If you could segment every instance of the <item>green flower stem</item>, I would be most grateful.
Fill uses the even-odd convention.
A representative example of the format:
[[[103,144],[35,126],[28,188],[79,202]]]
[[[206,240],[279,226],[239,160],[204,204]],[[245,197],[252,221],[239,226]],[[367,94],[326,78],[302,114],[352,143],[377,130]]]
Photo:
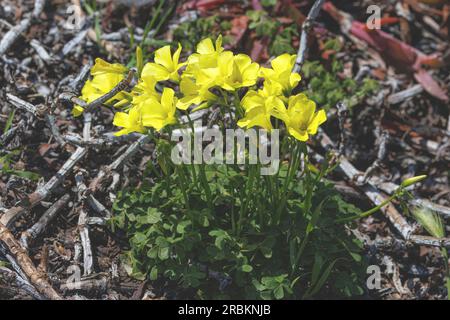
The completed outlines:
[[[182,192],[186,207],[189,211],[190,208],[189,199],[187,195],[188,185],[184,175],[183,168],[180,166],[176,166],[176,168],[178,179],[179,184]]]
[[[245,112],[242,107],[240,101],[240,100],[237,89],[236,91],[233,91],[234,99],[234,104],[236,112],[237,117],[240,119],[242,119],[244,116]]]
[[[152,29],[155,23],[157,18],[159,15],[161,10],[164,3],[164,0],[160,0],[159,4],[154,13],[151,20],[145,26],[142,40],[140,44],[141,48],[143,46],[148,34]]]
[[[281,217],[282,213],[286,206],[289,191],[289,187],[298,169],[300,162],[300,154],[302,149],[301,147],[301,143],[296,141],[289,164],[288,171],[284,183],[280,197],[281,201],[277,211],[275,223],[277,224],[281,221]]]
[[[237,225],[237,228],[238,236],[242,230],[242,224],[244,219],[247,215],[247,211],[251,197],[251,193],[255,192],[254,191],[253,188],[253,184],[255,177],[257,174],[258,166],[256,165],[249,165],[249,175],[245,189],[245,200],[243,204],[241,202],[241,208]]]
[[[210,187],[208,183],[205,171],[205,164],[202,162],[198,167],[198,177],[197,181],[199,181],[202,188],[205,193],[207,204],[211,211],[213,211],[212,195]],[[189,115],[190,114],[186,114],[188,119],[189,124],[191,129],[191,135],[194,139],[195,129],[192,120]],[[192,167],[194,168],[193,172],[194,176],[196,175],[194,165]]]
[[[390,203],[391,201],[399,196],[399,192],[397,191],[394,194],[387,198],[387,199],[377,206],[361,214],[345,218],[337,219],[336,222],[339,223],[345,223],[354,220],[367,217],[371,215]],[[397,189],[397,190],[401,190],[401,188]]]

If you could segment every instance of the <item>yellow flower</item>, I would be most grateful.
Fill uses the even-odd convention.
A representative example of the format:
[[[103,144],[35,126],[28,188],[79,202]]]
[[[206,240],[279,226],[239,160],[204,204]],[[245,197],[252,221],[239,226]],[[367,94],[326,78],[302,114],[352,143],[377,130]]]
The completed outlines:
[[[178,70],[187,63],[179,63],[179,59],[182,48],[180,44],[172,57],[170,46],[168,45],[157,50],[155,53],[154,63],[147,63],[144,67],[142,71],[142,76],[151,76],[158,81],[171,80],[177,82],[179,81],[179,77]]]
[[[111,64],[107,62],[100,58],[96,58],[94,66],[91,69],[91,75],[94,76],[101,74],[111,74],[115,73],[118,74],[122,74],[122,75],[127,72],[127,68],[124,65],[116,63],[115,64]]]
[[[91,70],[92,79],[87,80],[81,92],[80,99],[88,103],[92,102],[109,92],[121,81],[124,79],[127,68],[120,64],[111,64],[99,58],[97,58],[95,63]],[[82,114],[84,110],[80,105],[76,105],[72,111],[73,116],[78,116]],[[106,102],[108,104],[114,101],[121,100],[125,97],[123,93],[119,93]]]
[[[175,116],[177,99],[175,98],[175,94],[173,90],[169,88],[164,88],[161,98],[160,102],[154,98],[150,98],[146,100],[140,104],[141,110],[142,124],[146,127],[152,127],[159,130],[168,125],[176,123],[177,121]]]
[[[296,73],[291,73],[295,62],[296,57],[295,55],[283,54],[271,61],[272,68],[261,68],[260,71],[261,76],[272,81],[275,81],[282,85],[283,91],[289,94],[291,90],[297,86],[301,79],[300,74]]]
[[[264,84],[262,89],[258,90],[258,93],[262,96],[267,98],[273,96],[277,96],[281,98],[281,99],[285,98],[282,95],[283,88],[282,87],[278,82],[272,81],[269,79],[264,79]]]
[[[180,83],[180,90],[184,95],[177,103],[176,108],[183,110],[187,110],[192,104],[199,106],[195,109],[199,109],[205,106],[205,102],[209,101],[213,101],[217,99],[217,96],[210,92],[208,86],[200,86],[196,84],[194,80],[188,77],[183,77]]]
[[[84,108],[78,105],[75,105],[72,110],[72,114],[74,117],[78,117],[79,116],[84,112]]]
[[[258,126],[270,131],[273,128],[271,122],[271,116],[281,119],[286,119],[287,116],[286,112],[286,108],[283,102],[280,98],[273,96],[267,98],[262,96],[255,91],[251,90],[244,97],[241,102],[242,106],[245,111],[245,117],[238,121],[238,126],[249,128],[256,126]]]
[[[226,90],[231,91],[238,88],[251,86],[255,84],[258,77],[259,67],[257,63],[252,62],[251,58],[244,54],[239,54],[231,58],[232,60],[231,67],[227,67],[230,69],[228,75],[225,80],[221,87]],[[230,66],[230,64],[227,65]]]
[[[220,53],[223,51],[222,42],[222,37],[220,34],[215,41],[215,46],[210,38],[207,38],[198,43],[197,48],[197,53],[204,55],[211,54]]]
[[[159,95],[155,88],[156,83],[156,79],[151,76],[145,75],[139,79],[139,83],[135,86],[132,92],[133,97],[132,100],[132,104],[137,105],[150,98],[159,99]]]
[[[142,124],[141,117],[141,111],[139,106],[135,106],[130,109],[128,113],[121,112],[117,112],[114,117],[113,124],[119,127],[123,127],[123,129],[115,133],[116,136],[132,133],[130,132],[137,132],[144,133],[145,129]]]
[[[188,66],[186,70],[187,75],[191,73],[192,69],[200,68],[202,69],[209,68],[213,68],[217,67],[217,59],[219,54],[223,52],[222,41],[222,37],[223,36],[219,35],[214,45],[212,40],[209,38],[202,40],[197,46],[197,51],[188,58]]]
[[[195,75],[198,84],[209,87],[218,86],[228,91],[233,91],[238,88],[251,86],[255,84],[258,76],[259,66],[257,63],[253,63],[248,55],[240,54],[234,56],[231,51],[224,51],[217,56],[217,67],[211,68],[200,68]]]
[[[283,119],[290,135],[291,135],[296,139],[302,141],[307,141],[310,135],[314,135],[318,132],[318,127],[327,120],[326,114],[324,110],[320,110],[316,113],[316,106],[315,102],[307,98],[304,93],[289,97],[287,114],[287,118]]]

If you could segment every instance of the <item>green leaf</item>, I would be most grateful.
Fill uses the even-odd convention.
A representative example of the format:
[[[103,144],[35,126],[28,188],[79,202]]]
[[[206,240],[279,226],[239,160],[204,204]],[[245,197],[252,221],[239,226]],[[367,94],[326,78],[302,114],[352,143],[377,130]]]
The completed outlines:
[[[36,181],[40,179],[40,175],[39,174],[27,171],[13,170],[8,170],[8,173],[24,178],[29,180]]]
[[[283,286],[278,286],[273,292],[275,299],[279,300],[284,298],[284,291]]]
[[[140,77],[143,69],[144,64],[142,48],[139,46],[137,46],[136,49],[136,66],[138,73],[138,77]]]
[[[155,208],[149,208],[147,211],[146,221],[150,224],[155,224],[161,221],[161,213]]]
[[[158,270],[157,266],[153,266],[151,269],[150,274],[150,280],[154,281],[157,280],[158,276]]]
[[[165,260],[169,258],[169,247],[162,247],[159,249],[158,256],[161,260]]]
[[[7,121],[5,125],[4,132],[5,133],[11,128],[15,113],[15,109],[13,109],[9,114]]]
[[[322,287],[325,283],[329,276],[335,264],[339,259],[335,259],[335,260],[331,262],[322,274],[318,280],[314,287],[312,287],[312,290],[308,290],[306,297],[310,297],[315,295],[318,291],[319,292]]]
[[[248,273],[252,271],[253,269],[253,267],[249,265],[243,265],[241,268],[242,271]]]

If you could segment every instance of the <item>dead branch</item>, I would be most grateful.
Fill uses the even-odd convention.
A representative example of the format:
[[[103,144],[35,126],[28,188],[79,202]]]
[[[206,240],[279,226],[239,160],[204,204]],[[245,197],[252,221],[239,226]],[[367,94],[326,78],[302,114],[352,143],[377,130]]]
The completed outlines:
[[[0,144],[1,146],[5,146],[13,139],[17,132],[21,131],[25,125],[25,121],[24,120],[20,120],[18,124],[17,122],[17,125],[10,129],[6,132],[0,136]]]
[[[28,280],[26,276],[16,261],[15,258],[10,255],[5,248],[1,242],[0,245],[0,254],[6,258],[14,271],[4,268],[5,269],[12,273],[15,279],[14,279],[17,284],[32,296],[37,299],[41,300],[45,299]]]
[[[46,184],[24,199],[22,199],[18,205],[6,211],[0,219],[1,223],[7,226],[9,226],[19,217],[25,212],[29,210],[35,206],[41,201],[47,198],[53,191],[57,186],[59,186],[73,167],[86,153],[86,149],[82,148],[77,148],[76,150],[61,168]]]
[[[95,291],[99,293],[103,293],[107,291],[108,287],[108,282],[109,282],[107,277],[102,277],[99,279],[89,279],[66,283],[61,284],[60,289],[62,291]]]
[[[325,2],[325,0],[316,0],[309,12],[307,17],[302,26],[302,31],[300,40],[300,44],[295,63],[293,70],[294,73],[298,73],[300,70],[304,62],[308,47],[308,35],[314,21],[317,17],[320,11],[322,6]]]
[[[52,287],[49,283],[46,275],[41,273],[35,266],[25,250],[15,238],[6,226],[0,222],[0,240],[4,243],[6,247],[9,251],[15,258],[19,266],[23,270],[27,277],[40,293],[44,296],[50,299],[55,300],[61,300],[62,298]]]
[[[441,205],[435,204],[430,201],[423,199],[415,199],[410,202],[412,205],[421,206],[427,208],[436,212],[440,214],[445,216],[450,217],[450,208]]]
[[[133,86],[132,81],[133,83],[136,72],[136,69],[132,68],[131,68],[126,78],[121,81],[112,89],[109,92],[86,105],[85,110],[85,112],[89,112],[93,109],[100,106],[101,105],[112,98],[118,93],[121,91],[126,90],[132,87]]]
[[[71,51],[83,40],[86,35],[88,31],[88,28],[85,28],[76,35],[75,37],[65,44],[61,51],[61,52],[59,55],[61,58],[65,56]]]
[[[83,65],[83,66],[81,70],[75,78],[70,82],[69,86],[73,91],[77,92],[82,89],[81,88],[89,74],[90,74],[90,70],[92,66],[92,61],[90,60],[87,64]]]
[[[93,271],[93,256],[91,247],[91,243],[89,235],[88,225],[87,223],[88,215],[85,209],[81,207],[80,211],[78,223],[78,227],[81,241],[83,250],[83,265],[84,275],[90,275]]]
[[[34,115],[35,116],[42,116],[46,110],[46,108],[39,108],[28,102],[21,99],[20,98],[9,93],[7,93],[6,96],[8,102],[14,106],[18,108],[28,112]]]
[[[56,125],[55,118],[54,116],[50,114],[46,114],[45,117],[47,124],[50,129],[53,136],[60,146],[64,146],[66,143],[61,134],[57,126]]]
[[[428,245],[441,247],[443,246],[450,247],[450,239],[446,238],[440,239],[433,237],[420,236],[412,234],[414,229],[397,210],[394,205],[389,204],[380,209],[387,217],[396,230],[402,235],[405,240],[418,245]],[[369,179],[366,184],[361,186],[362,190],[374,205],[379,205],[386,200],[386,198]],[[361,174],[343,155],[339,159],[338,169],[344,173],[349,180],[356,181]],[[327,149],[334,149],[334,143],[322,129],[320,144]]]
[[[9,49],[19,36],[27,30],[31,25],[34,20],[39,16],[42,11],[45,4],[45,0],[35,0],[34,5],[34,9],[32,15],[29,14],[25,15],[25,18],[21,20],[18,24],[7,32],[4,36],[0,42],[0,56],[3,56]]]
[[[51,221],[55,218],[57,214],[68,202],[70,198],[70,194],[66,194],[63,196],[50,207],[32,227],[22,233],[21,236],[20,241],[23,247],[27,249],[30,241],[31,241],[40,235],[46,228]]]
[[[111,176],[112,172],[117,170],[121,166],[122,166],[125,161],[135,153],[137,152],[142,145],[150,141],[150,137],[147,135],[142,135],[139,139],[129,146],[125,152],[109,165],[101,169],[98,174],[96,178],[93,179],[89,186],[90,191],[94,193],[99,189],[104,180],[108,179]]]
[[[32,39],[30,43],[31,47],[35,50],[38,56],[47,64],[55,62],[55,58],[50,55],[47,51],[41,44],[40,42],[35,39]]]
[[[72,144],[76,146],[87,147],[96,147],[101,148],[110,146],[114,144],[128,142],[133,142],[140,138],[143,135],[139,133],[131,133],[126,135],[118,136],[114,136],[114,133],[105,133],[102,137],[98,138],[93,138],[89,141],[83,141],[80,136],[73,134],[66,134],[62,136],[65,141]]]
[[[388,104],[393,105],[400,103],[409,99],[423,92],[423,87],[419,84],[417,84],[407,89],[390,95],[387,99]]]
[[[79,234],[81,243],[83,250],[83,261],[84,275],[88,275],[92,273],[93,262],[93,258],[87,220],[88,220],[88,214],[84,207],[84,202],[86,195],[87,188],[84,182],[83,174],[80,172],[76,174],[75,179],[77,187],[78,197],[78,201],[81,205],[79,210],[78,229]]]
[[[371,166],[367,168],[363,175],[362,184],[365,184],[375,171],[379,169],[382,163],[382,162],[386,156],[387,150],[387,144],[389,140],[389,134],[387,131],[383,131],[380,136],[379,139],[379,146],[376,160],[373,162]]]

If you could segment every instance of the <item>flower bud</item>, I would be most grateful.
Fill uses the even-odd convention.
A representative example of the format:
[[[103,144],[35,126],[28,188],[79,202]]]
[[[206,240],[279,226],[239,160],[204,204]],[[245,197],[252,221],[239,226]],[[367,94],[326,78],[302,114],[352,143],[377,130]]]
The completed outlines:
[[[408,187],[419,182],[423,180],[428,176],[425,175],[419,175],[421,176],[417,176],[409,178],[405,180],[401,183],[401,187],[404,188]]]

